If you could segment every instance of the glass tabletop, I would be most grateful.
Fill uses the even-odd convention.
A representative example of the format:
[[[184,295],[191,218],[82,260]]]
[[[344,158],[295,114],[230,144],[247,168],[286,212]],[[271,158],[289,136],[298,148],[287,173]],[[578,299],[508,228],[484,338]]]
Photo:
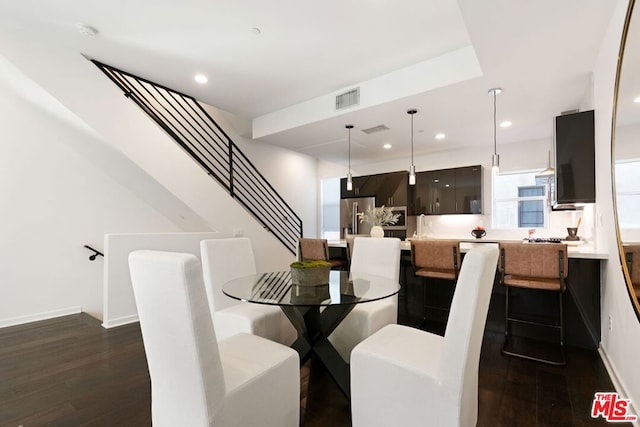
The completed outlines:
[[[322,306],[363,303],[383,299],[398,293],[400,286],[398,282],[387,278],[362,273],[358,274],[344,271],[330,271],[329,284],[310,286],[292,285],[290,271],[261,273],[232,280],[223,285],[223,293],[232,298],[248,302],[282,306]]]

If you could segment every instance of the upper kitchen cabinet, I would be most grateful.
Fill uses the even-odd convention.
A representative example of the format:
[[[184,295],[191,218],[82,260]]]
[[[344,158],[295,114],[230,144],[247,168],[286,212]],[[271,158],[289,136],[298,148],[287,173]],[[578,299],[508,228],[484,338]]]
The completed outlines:
[[[407,194],[408,180],[408,171],[400,171],[379,175],[378,188],[375,195],[376,199],[376,206],[406,206],[408,198]]]
[[[431,171],[416,172],[416,184],[408,187],[408,215],[418,215],[422,213],[428,213],[430,208],[431,200]]]
[[[481,165],[466,167],[455,169],[456,173],[455,189],[456,207],[456,213],[469,214],[478,214],[482,213],[482,200],[481,196],[482,180]]]
[[[563,115],[555,117],[556,172],[556,200],[557,204],[591,203],[595,202],[595,145],[594,110]]]
[[[370,176],[353,176],[352,179],[352,190],[347,190],[347,178],[341,178],[341,198],[368,197],[375,196],[375,192],[377,184],[377,179],[373,178]]]
[[[467,167],[420,172],[416,173],[416,186],[409,186],[409,215],[426,214],[430,215],[445,214],[460,214],[481,213],[482,202],[481,187],[482,169],[480,165]]]
[[[346,186],[346,178],[341,178],[341,198],[368,197],[375,197],[376,201],[376,206],[407,206],[407,198],[408,172],[404,171],[396,172],[352,177],[353,187],[352,191],[347,191]]]
[[[429,212],[431,214],[447,214],[456,213],[456,169],[445,169],[441,170],[432,171],[431,176],[432,181],[431,186],[431,208]]]

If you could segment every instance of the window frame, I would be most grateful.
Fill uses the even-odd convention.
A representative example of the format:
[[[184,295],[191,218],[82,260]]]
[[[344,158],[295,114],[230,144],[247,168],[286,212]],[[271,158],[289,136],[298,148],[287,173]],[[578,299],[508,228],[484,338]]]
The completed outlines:
[[[521,185],[515,185],[516,188],[529,187],[542,187],[545,193],[541,196],[533,196],[496,198],[496,178],[518,175],[532,175],[535,183],[535,175],[539,171],[523,170],[510,172],[503,173],[496,176],[492,175],[491,179],[492,191],[492,228],[498,230],[515,230],[538,229],[545,229],[549,228],[550,202],[550,190],[553,186],[552,179],[544,179],[545,182]],[[528,226],[520,226],[520,214],[519,203],[522,201],[542,201],[543,207],[543,225],[538,227]],[[496,205],[501,203],[513,203],[515,207],[513,208],[516,216],[516,227],[507,227],[502,224],[496,225],[498,209]]]

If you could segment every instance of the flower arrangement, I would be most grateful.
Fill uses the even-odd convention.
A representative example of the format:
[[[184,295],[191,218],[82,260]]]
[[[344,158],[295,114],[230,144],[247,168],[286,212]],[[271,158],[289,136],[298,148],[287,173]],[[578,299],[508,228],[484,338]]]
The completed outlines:
[[[392,207],[387,207],[383,206],[374,208],[368,207],[366,212],[361,212],[357,214],[361,223],[365,223],[369,224],[373,226],[378,226],[391,225],[397,223],[401,213],[394,214]]]

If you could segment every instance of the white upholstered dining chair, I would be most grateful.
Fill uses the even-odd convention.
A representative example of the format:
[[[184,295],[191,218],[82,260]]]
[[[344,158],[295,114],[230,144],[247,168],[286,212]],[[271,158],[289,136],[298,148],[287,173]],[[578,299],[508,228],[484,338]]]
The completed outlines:
[[[250,239],[246,237],[211,239],[201,241],[201,254],[204,280],[211,313],[219,340],[241,332],[253,334],[287,345],[294,343],[298,333],[279,307],[264,305],[244,303],[226,296],[222,290],[223,283],[244,276],[256,274],[255,258]]]
[[[299,358],[295,350],[254,335],[238,334],[218,342],[211,319],[203,282],[201,264],[193,254],[152,251],[134,251],[129,256],[130,271],[151,381],[152,401],[152,421],[154,426],[295,426],[299,425]]]
[[[356,305],[352,310],[330,335],[328,339],[345,361],[349,361],[352,350],[354,346],[385,325],[397,323],[397,294],[392,297],[377,301]],[[400,263],[400,240],[396,238],[355,237],[353,245],[353,252],[350,267],[351,274],[364,273],[399,281]]]
[[[390,325],[383,328],[355,347],[351,356],[351,399],[352,421],[354,427],[395,425],[410,426],[476,426],[478,410],[478,375],[480,351],[491,292],[493,286],[498,260],[498,249],[493,245],[471,250],[465,256],[459,276],[444,337],[406,326]]]

